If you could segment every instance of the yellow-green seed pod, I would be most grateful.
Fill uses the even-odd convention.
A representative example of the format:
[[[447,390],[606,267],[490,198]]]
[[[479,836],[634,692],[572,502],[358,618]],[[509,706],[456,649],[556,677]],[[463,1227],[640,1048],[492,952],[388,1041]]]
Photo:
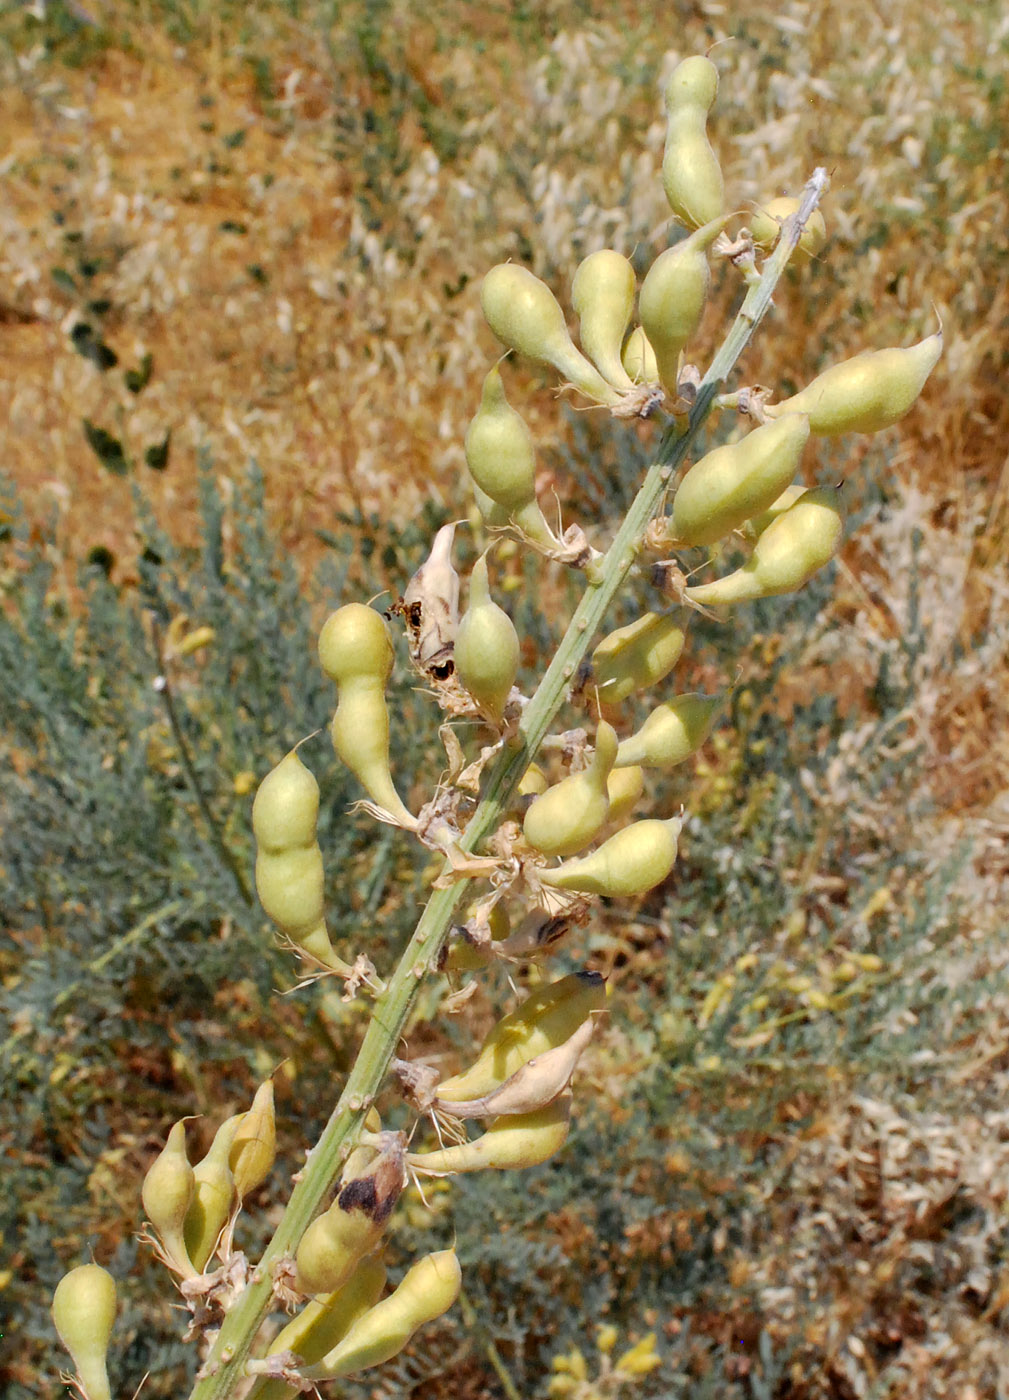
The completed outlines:
[[[618,771],[624,765],[637,765],[666,771],[683,762],[706,741],[717,714],[724,704],[724,695],[709,696],[691,692],[660,705],[653,710],[637,733],[620,744],[617,759]]]
[[[646,336],[642,327],[638,326],[631,333],[623,349],[621,362],[634,384],[649,383],[657,383],[659,379],[659,370],[655,353]]]
[[[579,336],[583,350],[609,382],[618,388],[629,389],[634,385],[621,360],[621,349],[633,309],[636,286],[634,271],[629,260],[616,251],[604,249],[591,254],[578,266],[572,284],[572,306],[579,318]]]
[[[117,1302],[115,1281],[109,1272],[95,1263],[76,1267],[62,1277],[55,1290],[51,1310],[55,1327],[64,1346],[71,1357],[86,1400],[110,1400],[111,1394],[106,1365],[106,1355],[116,1317]]]
[[[493,502],[510,513],[535,500],[535,456],[532,435],[520,414],[508,403],[499,369],[496,365],[484,379],[480,408],[468,427],[465,439],[466,460],[474,483]]]
[[[654,351],[641,326],[637,326],[631,333],[623,348],[621,358],[623,366],[634,384],[657,384],[659,379],[658,363]]]
[[[839,488],[819,488],[805,492],[798,502],[772,522],[761,534],[747,563],[733,573],[710,583],[685,589],[685,598],[702,606],[716,606],[786,594],[797,590],[834,557],[841,545],[843,530]]]
[[[360,782],[372,800],[408,829],[416,828],[416,821],[399,797],[391,775],[389,763],[389,717],[384,692],[395,659],[385,622],[373,609],[361,604],[348,604],[332,614],[323,627],[319,641],[319,655],[324,672],[338,685],[338,702],[331,726],[333,749]]]
[[[237,1200],[232,1172],[229,1163],[229,1154],[239,1125],[244,1115],[238,1113],[226,1120],[218,1129],[207,1153],[194,1168],[194,1194],[184,1220],[184,1239],[188,1254],[195,1268],[201,1273],[210,1259]]]
[[[404,1185],[402,1148],[397,1145],[363,1162],[353,1156],[349,1159],[337,1196],[330,1208],[311,1223],[302,1237],[296,1253],[297,1283],[302,1292],[311,1294],[330,1293],[349,1281],[362,1258],[373,1250],[381,1238]]]
[[[474,972],[484,969],[491,960],[492,955],[483,944],[469,941],[464,933],[457,933],[456,940],[448,947],[442,969],[446,972]],[[501,942],[510,935],[510,919],[504,903],[498,900],[485,914],[491,944]],[[463,926],[477,916],[479,902],[473,902],[466,911]]]
[[[142,1201],[147,1217],[159,1236],[167,1265],[184,1279],[197,1273],[187,1252],[184,1240],[184,1223],[195,1189],[195,1176],[186,1152],[185,1121],[181,1120],[172,1127],[164,1147],[147,1172],[142,1187]]]
[[[597,729],[594,754],[588,768],[568,776],[534,799],[525,816],[523,830],[526,839],[535,849],[548,856],[572,855],[584,849],[607,821],[609,810],[607,780],[613,767],[618,747],[618,736],[608,723],[600,721]]]
[[[646,893],[667,878],[675,863],[678,837],[683,823],[678,817],[667,821],[648,819],[632,824],[618,832],[587,856],[567,861],[555,869],[540,871],[540,879],[545,885],[573,892],[611,897],[628,897]]]
[[[481,489],[471,477],[470,484],[476,506],[484,526],[490,529],[503,529],[509,524],[511,516],[510,511],[496,502]]]
[[[754,245],[769,253],[777,241],[784,222],[798,210],[801,201],[793,197],[780,197],[769,201],[755,210],[749,225]],[[826,224],[822,212],[818,208],[813,210],[806,222],[796,249],[797,254],[810,258],[814,257],[822,250],[827,238]]]
[[[516,678],[520,656],[520,642],[511,618],[491,599],[486,558],[482,555],[474,564],[470,577],[468,607],[459,624],[455,642],[454,655],[457,678],[476,702],[481,712],[495,724],[500,724],[508,697]]]
[[[526,268],[511,263],[494,266],[484,277],[480,292],[481,303],[487,323],[502,343],[536,361],[553,366],[575,387],[597,402],[613,405],[619,402],[621,396],[574,345],[568,332],[561,307],[547,285]]]
[[[681,62],[673,72],[665,90],[667,129],[662,169],[663,186],[672,211],[690,228],[696,228],[720,217],[724,207],[724,184],[719,164],[708,138],[706,127],[708,113],[716,98],[718,86],[718,70],[705,56],[693,56]]]
[[[439,1099],[463,1101],[480,1097],[491,1092],[531,1059],[566,1042],[593,1012],[603,1009],[606,999],[606,981],[597,973],[585,971],[568,976],[531,993],[521,1006],[501,1019],[487,1037],[476,1060],[467,1070],[442,1082],[436,1092]]]
[[[354,1323],[342,1341],[324,1356],[319,1364],[303,1371],[305,1378],[315,1381],[349,1376],[391,1359],[403,1349],[420,1326],[441,1316],[451,1308],[457,1299],[461,1288],[461,1271],[454,1249],[429,1254],[412,1266],[393,1293],[378,1303]]]
[[[777,404],[765,406],[767,417],[775,418],[794,413],[808,414],[812,434],[834,436],[848,432],[872,433],[891,426],[908,412],[919,396],[942,351],[943,338],[941,329],[907,349],[893,348],[863,352],[826,370],[796,395]]]
[[[787,487],[770,507],[747,520],[741,528],[741,533],[751,543],[755,542],[770,524],[799,500],[810,488],[800,482]]]
[[[548,1105],[528,1114],[505,1115],[493,1120],[485,1133],[475,1139],[430,1152],[408,1154],[409,1166],[434,1174],[456,1174],[484,1170],[514,1170],[540,1165],[564,1145],[570,1125],[571,1093],[565,1092]]]
[[[723,217],[704,224],[688,237],[659,255],[652,264],[642,284],[639,299],[639,314],[643,331],[654,352],[660,383],[671,394],[676,395],[680,354],[699,326],[710,283],[707,250],[728,221]]]
[[[675,614],[647,612],[634,622],[607,635],[596,647],[592,657],[592,680],[603,703],[618,704],[634,692],[645,689],[663,679],[674,667],[682,652],[685,641],[685,631],[674,620]]]
[[[384,688],[394,665],[394,652],[385,621],[375,610],[363,604],[350,603],[330,614],[320,633],[318,647],[320,662],[326,675],[339,686],[356,681],[366,680]]]
[[[612,824],[621,820],[633,810],[644,792],[644,774],[642,768],[636,765],[614,767],[607,781],[609,804],[608,822]]]
[[[547,791],[549,783],[542,769],[535,763],[531,763],[526,770],[516,789],[517,795],[521,797],[535,797]]]
[[[276,1156],[276,1130],[273,1085],[272,1079],[268,1079],[258,1087],[250,1110],[243,1115],[232,1140],[228,1158],[237,1197],[241,1201],[264,1181],[272,1169]]]
[[[361,1260],[348,1282],[340,1289],[312,1300],[285,1326],[273,1341],[267,1354],[271,1356],[290,1350],[308,1364],[315,1364],[342,1341],[354,1324],[379,1301],[386,1283],[386,1267],[376,1254]],[[299,1392],[278,1378],[259,1384],[255,1392],[256,1400],[292,1400]]]
[[[331,945],[324,917],[324,875],[321,851],[316,840],[316,825],[319,807],[319,788],[313,774],[304,766],[295,750],[291,752],[261,782],[253,806],[252,819],[257,848],[255,875],[257,892],[265,912],[283,933],[319,961],[335,967],[343,965]]]
[[[737,442],[714,449],[689,470],[675,493],[668,529],[669,538],[680,545],[695,546],[711,544],[725,537],[750,517],[770,507],[793,478],[810,432],[808,417],[794,413],[758,427]]]

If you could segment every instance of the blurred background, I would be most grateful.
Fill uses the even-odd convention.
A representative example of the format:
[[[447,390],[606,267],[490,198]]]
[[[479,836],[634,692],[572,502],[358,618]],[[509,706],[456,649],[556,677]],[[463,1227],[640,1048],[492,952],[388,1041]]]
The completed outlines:
[[[671,235],[661,182],[662,84],[679,58],[710,49],[722,80],[709,128],[735,209],[800,189],[815,165],[830,170],[825,252],[787,274],[735,381],[791,393],[832,361],[945,329],[945,352],[918,405],[896,429],[823,445],[806,459],[809,481],[847,482],[850,536],[839,564],[800,595],[738,611],[727,625],[695,618],[675,689],[713,689],[739,678],[729,714],[699,757],[649,789],[658,811],[688,810],[681,859],[670,883],[634,907],[609,908],[552,964],[551,975],[588,962],[614,979],[613,1012],[581,1068],[574,1132],[548,1167],[404,1193],[389,1244],[392,1271],[456,1235],[468,1301],[349,1395],[544,1397],[574,1347],[598,1374],[597,1325],[613,1323],[622,1349],[653,1331],[662,1365],[624,1389],[687,1400],[872,1400],[1009,1394],[1009,1136],[1005,898],[1009,853],[1007,426],[1009,20],[1000,4],[539,4],[177,0],[37,0],[0,9],[0,400],[7,429],[0,459],[0,1144],[1,1375],[13,1400],[56,1392],[60,1366],[47,1306],[62,1271],[91,1257],[115,1270],[124,1302],[110,1363],[118,1395],[185,1396],[196,1361],[166,1276],[137,1243],[140,1180],[174,1120],[188,1114],[194,1152],[276,1067],[281,1160],[238,1233],[249,1252],[262,1243],[353,1059],[368,1010],[321,983],[301,990],[251,892],[254,785],[298,739],[326,723],[333,697],[314,661],[314,633],[334,603],[401,592],[441,522],[469,514],[461,440],[498,347],[479,315],[479,278],[505,258],[530,266],[568,304],[573,269],[593,249],[615,246],[642,272]],[[389,968],[425,894],[423,857],[393,831],[345,814],[356,795],[321,737],[301,751],[320,779],[333,939]],[[542,491],[602,540],[628,502],[656,432],[583,412],[534,367],[510,363],[507,389],[537,436]],[[498,582],[523,638],[526,686],[547,657],[572,590],[565,576],[518,551],[502,552]],[[494,972],[458,1016],[446,1016],[438,978],[422,993],[410,1049],[454,1068],[516,993]],[[420,803],[444,767],[436,712],[402,664],[392,688],[395,772]],[[737,274],[719,267],[695,356],[705,366],[741,295]],[[462,530],[459,558],[471,558],[480,536]],[[642,588],[613,625],[650,601]]]

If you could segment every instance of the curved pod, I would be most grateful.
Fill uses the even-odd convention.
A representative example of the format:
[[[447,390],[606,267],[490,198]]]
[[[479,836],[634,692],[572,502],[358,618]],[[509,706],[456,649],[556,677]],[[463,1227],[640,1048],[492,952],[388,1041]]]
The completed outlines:
[[[633,309],[636,286],[634,271],[628,259],[615,251],[603,249],[589,255],[577,268],[572,284],[572,305],[579,318],[579,336],[583,350],[610,383],[621,389],[632,389],[633,382],[622,362],[621,349]]]
[[[116,1285],[111,1273],[96,1264],[86,1264],[71,1270],[61,1278],[54,1293],[51,1309],[54,1324],[62,1342],[73,1361],[86,1400],[109,1400],[111,1395],[106,1364],[106,1355],[115,1320],[117,1307]]]
[[[673,668],[681,655],[685,642],[685,631],[675,620],[675,614],[647,612],[627,626],[614,630],[597,645],[592,656],[592,680],[598,690],[601,701],[607,704],[617,704],[636,691],[643,690],[665,678]]]
[[[676,395],[680,354],[699,326],[710,283],[707,250],[728,221],[722,216],[704,224],[688,237],[659,255],[652,264],[642,283],[639,298],[639,316],[644,333],[653,350],[661,384],[671,394]]]
[[[617,734],[607,722],[601,720],[597,728],[595,749],[588,768],[565,778],[534,799],[524,818],[523,832],[530,844],[544,855],[559,856],[576,854],[587,846],[606,822],[609,814],[608,779],[616,758],[618,747]]]
[[[667,129],[662,168],[663,186],[672,211],[690,228],[696,228],[720,217],[724,207],[724,183],[718,160],[709,142],[706,127],[708,113],[716,98],[718,86],[718,70],[705,56],[692,56],[680,63],[672,74],[665,91]]]
[[[644,894],[667,878],[676,860],[678,836],[682,826],[679,817],[666,821],[649,819],[634,823],[614,835],[589,855],[568,861],[555,869],[540,872],[542,884],[569,891],[606,897],[627,897]]]
[[[622,771],[623,765],[636,765],[666,771],[683,762],[705,742],[710,732],[714,719],[724,702],[724,697],[690,693],[660,705],[651,712],[638,732],[620,744],[617,757],[617,771]]]

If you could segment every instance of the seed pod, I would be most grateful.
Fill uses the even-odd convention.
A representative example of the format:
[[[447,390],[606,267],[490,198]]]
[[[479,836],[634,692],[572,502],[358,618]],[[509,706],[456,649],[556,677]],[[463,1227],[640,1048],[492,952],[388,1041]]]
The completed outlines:
[[[536,797],[547,791],[549,784],[541,768],[535,763],[531,763],[525,771],[516,790],[517,795],[521,797],[529,796]]]
[[[706,741],[717,713],[724,703],[724,695],[707,696],[699,693],[690,693],[660,705],[651,712],[638,732],[621,743],[617,755],[618,772],[625,765],[637,765],[667,771],[684,761]]]
[[[116,1317],[117,1302],[115,1281],[109,1272],[95,1263],[76,1267],[62,1277],[55,1290],[51,1310],[56,1331],[72,1360],[86,1400],[110,1400],[111,1393],[106,1366],[106,1355]]]
[[[799,209],[800,201],[793,197],[778,197],[757,208],[750,220],[750,232],[755,246],[769,253],[778,239],[783,223]],[[816,257],[826,243],[827,233],[824,217],[819,209],[814,209],[807,220],[797,246],[797,253],[808,258]]]
[[[386,1267],[376,1254],[361,1260],[348,1282],[340,1289],[312,1300],[285,1326],[273,1341],[267,1354],[272,1356],[290,1350],[308,1364],[316,1364],[344,1338],[355,1323],[379,1301],[386,1282]],[[299,1392],[281,1380],[273,1379],[260,1384],[255,1391],[256,1400],[291,1400]]]
[[[622,353],[622,364],[633,382],[637,384],[644,383],[657,383],[659,379],[658,363],[653,349],[648,340],[642,327],[638,326],[629,336]]]
[[[592,1013],[606,1005],[606,982],[597,972],[580,972],[538,989],[530,994],[518,1009],[501,1018],[487,1037],[476,1060],[467,1070],[442,1082],[437,1089],[437,1098],[451,1101],[472,1099],[490,1093],[532,1058],[567,1041]]]
[[[484,380],[480,407],[468,427],[465,439],[465,454],[470,473],[477,487],[492,501],[510,513],[535,499],[535,456],[532,436],[522,417],[507,401],[499,369],[495,365]]]
[[[678,544],[692,546],[711,544],[729,534],[751,516],[770,507],[793,478],[810,432],[808,417],[796,413],[758,427],[737,442],[716,448],[690,469],[675,494],[669,526],[669,538]]]
[[[636,765],[614,767],[607,781],[609,804],[608,822],[612,824],[618,822],[631,812],[643,794],[644,788],[644,776],[642,768]]]
[[[847,432],[874,433],[894,424],[908,412],[919,396],[942,351],[943,337],[941,329],[909,348],[891,348],[863,352],[826,370],[796,395],[779,403],[765,406],[765,412],[771,419],[794,413],[808,414],[812,434],[834,436]]]
[[[486,558],[482,555],[474,564],[470,578],[468,608],[460,622],[455,644],[455,665],[459,680],[476,702],[481,712],[495,724],[500,724],[508,697],[516,678],[520,656],[520,643],[512,620],[490,597]]]
[[[508,509],[498,504],[479,487],[470,476],[470,484],[473,494],[474,500],[484,526],[490,529],[503,529],[509,524],[511,516]]]
[[[840,547],[843,536],[843,520],[839,507],[840,491],[836,488],[821,488],[805,492],[798,502],[772,522],[758,538],[751,557],[743,567],[720,579],[684,590],[686,599],[703,606],[716,606],[795,592],[834,557]]]
[[[237,1199],[232,1171],[229,1165],[229,1155],[238,1128],[244,1115],[238,1113],[221,1124],[206,1155],[194,1168],[194,1194],[184,1219],[184,1239],[188,1254],[195,1268],[202,1272],[212,1255]]]
[[[724,216],[706,223],[685,239],[661,253],[652,264],[641,286],[639,298],[639,315],[644,333],[655,354],[659,379],[664,389],[676,396],[680,354],[699,326],[710,283],[707,250],[728,221]]]
[[[632,382],[621,360],[621,349],[633,309],[636,285],[633,267],[624,256],[612,250],[603,249],[591,254],[578,266],[572,284],[572,306],[579,318],[579,336],[583,350],[610,383],[622,389],[633,388]]]
[[[548,856],[571,855],[585,848],[605,823],[609,812],[607,780],[614,764],[618,746],[617,734],[607,722],[600,721],[597,729],[595,749],[589,767],[565,778],[534,799],[525,816],[523,830],[526,839],[535,849]]]
[[[448,948],[442,970],[448,972],[469,972],[482,970],[491,961],[491,955],[487,948],[488,943],[497,943],[506,939],[510,932],[510,922],[506,906],[500,901],[496,902],[487,910],[485,901],[477,901],[470,905],[466,912],[464,924],[456,930],[458,937]],[[472,936],[469,931],[476,920],[484,920],[482,932],[487,938]]]
[[[718,86],[718,71],[708,58],[698,55],[685,59],[674,69],[665,91],[667,130],[662,169],[663,186],[672,211],[690,228],[696,228],[718,218],[724,209],[724,184],[718,161],[708,139],[706,128],[707,116],[716,98]]]
[[[335,967],[343,965],[331,945],[324,917],[324,877],[322,855],[316,839],[316,825],[319,807],[319,787],[313,775],[293,749],[264,779],[257,792],[252,811],[253,832],[258,846],[255,873],[257,892],[265,912],[284,934],[322,963]]]
[[[553,366],[574,386],[587,396],[601,403],[613,405],[619,402],[620,395],[575,347],[568,332],[560,305],[546,284],[527,269],[515,264],[500,264],[490,270],[481,283],[480,297],[485,318],[495,334],[502,343],[536,361]]]
[[[350,1159],[335,1200],[330,1208],[309,1225],[301,1239],[296,1254],[298,1288],[305,1293],[329,1293],[342,1287],[350,1279],[363,1256],[371,1252],[379,1242],[404,1185],[403,1150],[399,1137],[395,1135],[390,1146],[363,1164]]]
[[[456,526],[454,522],[440,528],[436,534],[428,557],[411,578],[395,611],[401,613],[406,623],[411,660],[415,667],[436,680],[446,678],[452,672],[452,648],[458,624],[459,578],[452,562],[452,550]]]
[[[272,1168],[276,1157],[276,1134],[273,1083],[272,1079],[267,1079],[258,1087],[250,1110],[243,1115],[231,1143],[228,1160],[233,1176],[236,1195],[241,1202],[265,1180]]]
[[[434,1110],[450,1113],[458,1119],[507,1115],[528,1115],[545,1107],[567,1090],[579,1059],[591,1039],[594,1029],[594,1023],[591,1016],[561,1045],[534,1057],[490,1093],[474,1099],[445,1101],[434,1099]]]
[[[147,1172],[142,1187],[142,1203],[147,1216],[158,1235],[166,1264],[183,1278],[190,1278],[197,1274],[186,1249],[184,1238],[184,1223],[195,1189],[194,1171],[187,1158],[184,1119],[172,1126],[164,1147]]]
[[[470,1141],[429,1152],[409,1154],[407,1160],[410,1166],[432,1174],[445,1175],[484,1170],[514,1170],[540,1165],[561,1148],[566,1138],[570,1124],[571,1094],[567,1091],[547,1106],[527,1115],[505,1116],[494,1120],[483,1135]]]
[[[683,824],[678,817],[667,821],[649,819],[634,823],[615,834],[587,856],[567,861],[558,867],[540,872],[541,883],[555,888],[607,897],[627,897],[646,893],[667,878],[675,863],[678,836]]]
[[[800,482],[787,487],[769,508],[752,517],[743,526],[740,533],[753,544],[771,523],[798,501],[810,489]]]
[[[389,768],[389,718],[384,692],[395,659],[385,622],[374,610],[361,604],[348,604],[329,616],[319,637],[319,656],[324,671],[338,685],[338,705],[330,727],[334,750],[360,782],[372,800],[408,829],[415,829],[416,821],[398,795]]]
[[[318,647],[320,662],[325,673],[338,687],[356,681],[370,681],[381,687],[385,686],[391,674],[394,662],[394,652],[384,620],[375,610],[363,604],[350,603],[330,614],[320,633]]]
[[[675,614],[647,612],[633,623],[609,633],[597,646],[592,655],[592,679],[604,704],[618,704],[631,694],[655,684],[669,674],[679,658],[685,643],[685,631],[674,620]]]
[[[348,1376],[391,1359],[403,1349],[420,1326],[444,1314],[457,1300],[461,1286],[461,1270],[454,1250],[444,1250],[426,1256],[412,1266],[393,1293],[377,1304],[356,1321],[339,1344],[326,1354],[319,1364],[303,1371],[304,1378],[313,1381]]]

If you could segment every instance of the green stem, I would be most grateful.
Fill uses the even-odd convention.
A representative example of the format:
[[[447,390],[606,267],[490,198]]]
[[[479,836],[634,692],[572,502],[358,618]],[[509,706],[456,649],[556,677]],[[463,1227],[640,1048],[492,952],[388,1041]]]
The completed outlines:
[[[344,1160],[358,1139],[367,1111],[377,1096],[404,1031],[424,976],[437,968],[438,956],[469,880],[461,880],[445,889],[435,889],[384,993],[377,1000],[358,1057],[332,1115],[301,1171],[279,1225],[246,1287],[226,1316],[190,1400],[228,1400],[243,1380],[245,1362],[272,1303],[273,1270],[285,1255],[290,1255],[338,1177]],[[798,212],[786,221],[774,253],[765,264],[759,281],[750,286],[736,319],[701,382],[685,433],[672,424],[663,435],[657,455],[599,567],[597,579],[587,587],[553,659],[522,717],[518,743],[503,750],[490,776],[484,796],[458,845],[472,852],[494,831],[521,777],[553,721],[609,607],[628,577],[648,526],[660,504],[676,469],[683,463],[709,413],[719,387],[733,367],[770,304],[773,290],[827,184],[826,172],[817,169],[806,188]]]

